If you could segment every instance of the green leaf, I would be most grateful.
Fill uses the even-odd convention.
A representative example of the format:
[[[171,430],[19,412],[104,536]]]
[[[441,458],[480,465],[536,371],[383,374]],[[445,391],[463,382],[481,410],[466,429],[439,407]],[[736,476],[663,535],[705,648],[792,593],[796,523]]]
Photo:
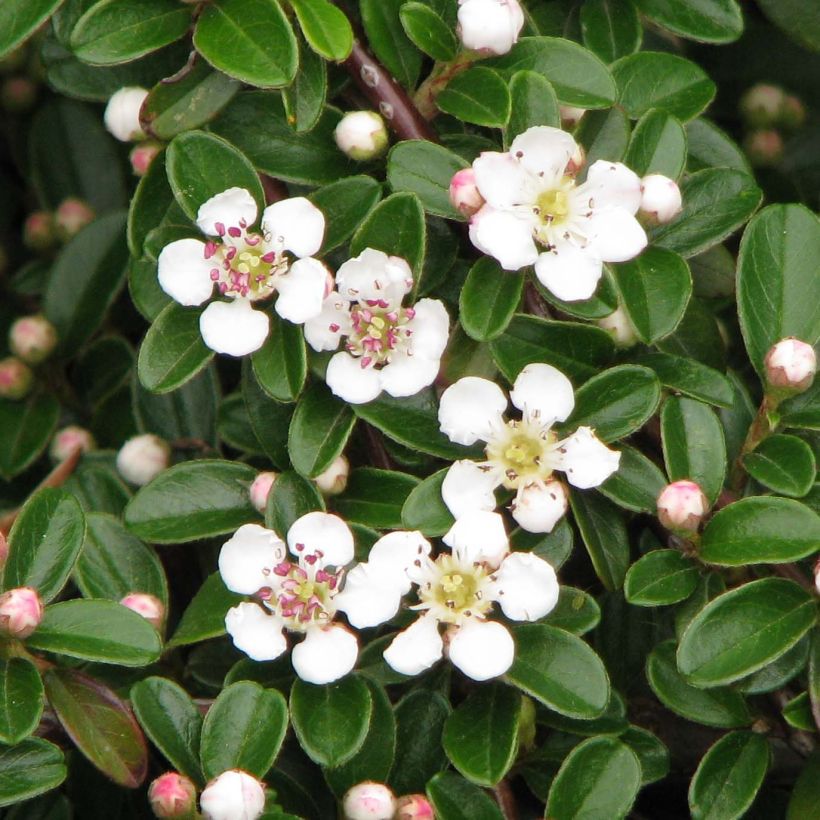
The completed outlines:
[[[12,806],[55,788],[65,780],[67,773],[64,756],[61,750],[50,742],[37,738],[29,738],[14,746],[0,747],[0,806]]]
[[[637,363],[650,368],[655,372],[663,386],[673,391],[722,408],[730,408],[734,401],[734,392],[730,380],[720,372],[694,359],[662,353],[652,352],[638,356]]]
[[[641,766],[642,786],[665,778],[670,769],[670,753],[664,743],[651,732],[640,727],[631,725],[619,738],[624,743],[629,746],[638,758]]]
[[[487,62],[491,67],[510,72],[529,70],[542,74],[552,85],[558,98],[562,104],[587,108],[607,108],[615,102],[617,91],[613,77],[600,59],[591,52],[574,42],[558,37],[525,37],[520,39],[509,53]]]
[[[716,88],[714,83],[698,65],[686,59],[670,53],[646,51],[624,57],[612,65],[612,73],[618,88],[620,104],[630,117],[638,119],[652,108],[661,109],[683,121],[694,118],[706,108],[715,96]]]
[[[687,141],[686,132],[678,119],[665,111],[651,108],[638,121],[632,134],[624,162],[641,177],[650,174],[662,174],[676,180],[685,168],[687,156]]]
[[[771,692],[784,686],[793,678],[805,669],[809,655],[810,634],[802,638],[794,647],[770,664],[741,680],[734,685],[736,689],[746,695],[752,695]]]
[[[436,103],[440,110],[466,122],[489,127],[504,127],[509,119],[511,108],[510,93],[506,83],[496,71],[483,66],[477,66],[455,76],[440,93],[436,99]]]
[[[274,689],[264,689],[256,683],[244,681],[232,684],[223,690],[209,710],[202,725],[201,750],[202,765],[206,778],[212,778],[229,769],[242,769],[262,779],[272,766],[284,739],[288,723],[287,703],[281,693]]]
[[[594,598],[582,590],[573,587],[561,585],[558,602],[555,607],[542,621],[548,625],[558,628],[579,636],[583,635],[596,627],[600,621],[600,609]]]
[[[548,816],[557,820],[571,820],[601,816],[601,810],[605,806],[605,817],[614,819],[627,817],[641,785],[641,768],[638,758],[630,748],[615,738],[601,736],[587,739],[580,744],[566,757],[550,788],[546,811]]]
[[[335,683],[319,686],[296,679],[290,694],[290,710],[293,726],[302,748],[311,759],[323,766],[339,766],[352,758],[362,746],[367,735],[373,704],[369,689],[362,679],[349,675]]]
[[[209,63],[226,74],[248,84],[265,88],[286,86],[294,79],[298,65],[298,50],[295,35],[277,0],[216,0],[204,8],[197,22],[193,38],[194,46]]]
[[[64,0],[9,0],[0,5],[0,57],[4,56],[34,33],[52,14]],[[0,786],[0,805],[6,805],[2,797],[2,789]]]
[[[524,70],[514,73],[510,80],[511,111],[505,131],[505,146],[509,146],[515,137],[532,127],[545,125],[559,128],[561,120],[559,103],[553,87],[547,79],[535,71]]]
[[[580,10],[580,24],[584,45],[605,62],[610,63],[639,49],[643,36],[643,30],[633,0],[585,0]]]
[[[791,794],[786,815],[786,820],[816,820],[817,816],[820,797],[820,753],[816,749],[807,760],[795,784]]]
[[[205,782],[199,759],[200,738],[202,730],[202,716],[196,705],[184,689],[174,682],[163,677],[149,677],[135,684],[130,691],[130,700],[137,719],[152,742],[174,768],[200,785]]]
[[[227,590],[219,572],[215,572],[206,578],[182,616],[176,630],[168,644],[170,648],[196,643],[225,634],[225,616],[229,608],[243,601],[244,597]]]
[[[595,718],[603,712],[609,700],[610,690],[607,673],[598,655],[581,639],[570,633],[545,624],[526,624],[514,628],[516,647],[515,660],[505,676],[506,680],[560,714],[584,720]]]
[[[63,489],[47,488],[37,492],[27,501],[16,520],[9,536],[9,553],[3,576],[3,585],[5,589],[27,586],[37,589],[43,601],[47,603],[58,595],[67,581],[82,547],[86,529],[85,517],[79,504],[74,497]]]
[[[264,452],[278,469],[286,469],[290,463],[287,448],[288,431],[295,405],[280,402],[270,398],[259,385],[253,372],[250,360],[246,359],[243,364],[242,393],[251,427]]]
[[[619,589],[623,584],[629,564],[629,541],[623,517],[619,510],[605,499],[589,491],[581,492],[572,490],[569,496],[572,510],[586,548],[598,576],[607,589]]]
[[[510,536],[510,543],[512,548],[520,550],[529,551],[552,564],[557,570],[568,558],[572,552],[573,542],[573,531],[566,518],[562,518],[549,534],[530,533],[520,528],[513,531]]]
[[[750,174],[751,170],[747,157],[739,146],[725,133],[712,122],[702,116],[688,122],[685,126],[688,144],[688,154],[687,169],[692,172],[711,167],[724,167],[731,168]]]
[[[317,123],[323,111],[326,101],[328,88],[327,65],[324,59],[311,49],[306,47],[304,41],[299,39],[299,69],[295,78],[291,85],[282,90],[282,99],[288,122],[297,133],[308,133]]]
[[[676,0],[636,0],[639,9],[650,21],[684,38],[709,43],[728,43],[738,39],[743,31],[743,18],[741,9],[736,0],[688,0],[684,5]]]
[[[659,246],[673,250],[685,257],[700,253],[721,242],[741,226],[755,211],[761,200],[761,192],[752,177],[740,171],[726,168],[712,168],[694,173],[681,184],[683,211],[673,221],[656,229],[652,235],[653,242]]]
[[[442,484],[449,468],[445,468],[433,474],[414,487],[405,501],[401,512],[402,526],[409,530],[418,530],[428,537],[443,536],[452,526],[455,520],[452,514],[443,502],[441,491]]]
[[[325,236],[320,254],[333,249],[346,242],[381,198],[382,186],[372,177],[361,175],[347,178],[323,187],[311,193],[308,197],[325,215]],[[410,145],[410,142],[403,142],[396,147]],[[434,147],[431,143],[422,143]]]
[[[491,683],[474,690],[456,709],[449,717],[445,725],[442,740],[444,749],[453,764],[468,780],[483,786],[494,786],[504,777],[514,762],[518,748],[518,729],[522,700],[520,693],[501,683]]]
[[[26,470],[40,455],[48,444],[56,428],[60,414],[60,405],[50,393],[35,391],[24,401],[0,400],[0,476],[7,481]]]
[[[719,740],[710,748],[700,763],[690,784],[688,799],[693,820],[733,820],[742,816],[751,805],[764,779],[769,765],[770,755],[767,739],[762,735],[751,732],[732,732]]]
[[[820,250],[820,221],[805,206],[794,205],[772,205],[764,209],[751,220],[743,236],[738,261],[737,295],[740,324],[749,357],[760,375],[764,372],[763,360],[770,347],[784,337],[793,336],[812,345],[820,338],[820,311],[817,307],[820,289],[816,274],[816,263]]]
[[[118,785],[132,789],[138,787],[146,777],[148,765],[147,747],[141,731],[129,707],[109,688],[95,679],[73,669],[53,668],[45,672],[44,681],[47,698],[63,728],[77,747],[93,764]]]
[[[618,470],[597,488],[604,496],[619,506],[632,511],[655,514],[657,497],[668,482],[660,469],[653,462],[637,449],[623,445]]]
[[[669,605],[686,599],[694,590],[697,583],[698,573],[695,565],[676,550],[671,549],[653,550],[631,566],[626,576],[624,590],[627,600],[634,605],[644,606]]]
[[[360,0],[360,11],[367,40],[379,60],[402,85],[409,89],[414,87],[420,73],[422,62],[422,55],[415,47],[405,33],[400,18],[400,10],[405,0]]]
[[[157,50],[183,36],[191,24],[191,11],[173,0],[141,0],[136,4],[129,0],[98,0],[79,19],[71,32],[70,43],[73,53],[84,62],[96,65],[108,65],[126,62]]]
[[[303,35],[312,49],[327,60],[341,62],[349,56],[353,45],[353,30],[344,12],[326,0],[288,0],[296,13]]]
[[[43,711],[43,685],[38,671],[32,662],[22,657],[12,657],[0,661],[0,743],[11,745],[19,743],[34,732],[38,725]]]
[[[257,472],[250,466],[237,462],[202,459],[178,464],[164,471],[135,495],[125,510],[125,523],[129,530],[139,537],[154,543],[181,543],[233,532],[241,525],[257,520],[257,514],[249,500],[249,487]]]
[[[524,284],[524,277],[520,274],[503,270],[497,262],[490,257],[482,257],[472,266],[459,296],[460,322],[468,336],[478,341],[489,341],[498,337],[506,330],[520,302]]]
[[[307,362],[304,338],[301,326],[293,324],[283,319],[272,311],[268,311],[270,322],[269,333],[262,347],[251,355],[253,371],[259,384],[268,395],[281,402],[292,402],[299,396],[307,376]]]
[[[808,732],[814,732],[817,728],[812,714],[808,692],[804,691],[790,700],[782,709],[782,714],[785,721],[792,727]]]
[[[587,167],[599,159],[610,162],[619,161],[624,158],[630,138],[630,122],[625,112],[618,107],[603,111],[591,111],[586,113],[574,133],[575,139],[586,149]]]
[[[808,494],[814,483],[817,470],[814,454],[809,444],[795,436],[782,434],[768,437],[752,452],[743,457],[743,463],[749,475],[773,491],[783,495],[800,498]]]
[[[675,641],[669,640],[657,645],[647,659],[646,678],[658,699],[671,711],[693,722],[721,728],[737,728],[747,726],[752,722],[752,717],[745,700],[741,694],[729,687],[698,688],[688,683],[677,669],[675,654]]]
[[[465,780],[452,772],[441,772],[430,779],[426,786],[427,795],[435,812],[435,817],[439,820],[503,820],[503,815],[495,802],[477,786]]]
[[[409,495],[420,482],[417,478],[400,472],[367,467],[360,467],[351,472],[345,492],[334,499],[334,508],[347,520],[377,529],[398,528],[402,526],[402,511]]]
[[[280,474],[268,495],[265,525],[284,538],[294,522],[303,515],[313,511],[324,510],[324,501],[315,484],[297,473],[290,470]]]
[[[815,602],[810,595],[792,581],[771,577],[754,581],[722,594],[706,605],[692,620],[681,637],[677,655],[678,668],[694,685],[706,687],[729,683],[760,669],[786,652],[814,625],[816,618]]]
[[[815,7],[800,0],[759,0],[760,7],[766,16],[793,39],[805,47],[815,52],[820,51],[820,18]]]
[[[405,32],[414,45],[426,54],[436,60],[446,62],[455,58],[459,48],[459,43],[453,31],[435,10],[422,2],[406,2],[401,5],[400,12],[400,19]]]

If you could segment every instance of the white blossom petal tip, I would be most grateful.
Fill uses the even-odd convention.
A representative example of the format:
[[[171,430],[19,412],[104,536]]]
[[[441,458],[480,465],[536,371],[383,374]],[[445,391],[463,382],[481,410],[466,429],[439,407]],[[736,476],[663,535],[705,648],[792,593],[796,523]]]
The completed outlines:
[[[315,628],[308,631],[303,641],[295,646],[292,651],[292,662],[294,669],[302,680],[318,685],[328,684],[345,676],[354,668],[358,655],[358,642],[354,634],[343,626],[333,625],[322,628]]]
[[[269,318],[264,312],[254,309],[247,299],[238,298],[228,302],[215,301],[209,304],[200,318],[200,330],[203,340],[208,347],[218,353],[238,357],[250,354],[262,347],[269,333]]]

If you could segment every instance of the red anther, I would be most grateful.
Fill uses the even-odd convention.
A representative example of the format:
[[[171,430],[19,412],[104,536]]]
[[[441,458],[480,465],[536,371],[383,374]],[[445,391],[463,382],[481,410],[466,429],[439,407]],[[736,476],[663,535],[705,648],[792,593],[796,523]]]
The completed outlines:
[[[221,222],[216,222],[215,227],[217,235],[221,237],[225,235],[226,230],[224,224]]]
[[[238,227],[232,226],[228,228],[228,234],[234,238],[238,238],[242,235],[242,231]]]

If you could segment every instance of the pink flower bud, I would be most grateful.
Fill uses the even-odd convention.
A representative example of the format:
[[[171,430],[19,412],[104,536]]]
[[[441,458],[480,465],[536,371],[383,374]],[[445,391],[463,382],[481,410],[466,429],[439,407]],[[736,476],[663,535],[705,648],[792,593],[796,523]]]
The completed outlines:
[[[26,218],[23,228],[23,240],[25,245],[34,251],[43,252],[50,250],[56,245],[57,237],[53,215],[46,211],[34,211]]]
[[[27,77],[18,76],[9,78],[4,81],[0,92],[3,108],[10,112],[25,112],[32,108],[37,98],[38,88],[37,84]]]
[[[191,818],[195,816],[196,808],[196,789],[193,783],[187,777],[175,772],[168,772],[155,779],[150,785],[148,791],[148,798],[156,818]]]
[[[649,174],[641,180],[641,198],[640,211],[648,221],[657,224],[666,224],[682,211],[682,199],[680,189],[674,180],[659,174]]]
[[[152,624],[158,630],[162,628],[165,616],[165,608],[163,604],[156,596],[146,593],[132,592],[125,596],[120,602],[124,606],[130,609],[140,615]]]
[[[92,451],[96,448],[96,442],[92,434],[87,430],[79,426],[71,425],[57,432],[51,442],[49,454],[55,462],[65,461],[75,450],[79,449],[84,453]]]
[[[139,144],[134,147],[129,154],[129,158],[133,173],[140,178],[145,175],[156,156],[162,151],[163,147],[160,142],[148,141]]]
[[[143,133],[139,118],[140,110],[144,101],[148,94],[147,90],[137,87],[126,87],[118,90],[110,98],[104,113],[104,120],[106,128],[117,139],[124,142],[143,138]]]
[[[254,777],[244,771],[230,770],[221,774],[207,785],[200,798],[200,806],[206,820],[255,820],[264,812],[265,798],[264,785]]]
[[[626,348],[634,346],[638,342],[638,338],[630,320],[623,308],[619,307],[611,314],[597,321],[598,326],[611,335],[616,346],[620,348]]]
[[[381,155],[386,149],[389,141],[387,132],[382,116],[372,111],[356,111],[345,114],[335,128],[334,137],[337,145],[342,152],[353,159],[359,161],[371,160]]]
[[[43,615],[43,605],[36,590],[28,587],[22,587],[7,591],[0,596],[0,633],[10,637],[22,640],[30,636],[41,622]]]
[[[153,434],[143,434],[132,438],[125,443],[117,454],[116,465],[119,472],[127,481],[138,486],[143,486],[147,484],[169,466],[171,449],[167,442]]]
[[[261,514],[265,513],[269,493],[279,475],[278,473],[271,471],[266,471],[258,474],[252,483],[249,491],[251,503]]]
[[[778,131],[773,129],[762,129],[750,133],[742,143],[747,156],[753,166],[763,168],[776,166],[783,156],[784,146],[782,137]]]
[[[465,48],[487,54],[501,55],[507,53],[517,41],[525,21],[524,14],[518,0],[459,0],[457,33]]]
[[[795,338],[785,338],[774,345],[767,354],[764,360],[767,380],[773,387],[784,388],[796,392],[802,392],[812,385],[817,368],[817,360],[814,348],[810,345]]]
[[[567,130],[571,130],[576,127],[586,112],[586,109],[564,105],[560,105],[559,109],[562,129]]]
[[[373,782],[363,782],[352,787],[345,795],[343,799],[343,813],[345,820],[392,820],[396,810],[396,799],[392,791],[385,785]]]
[[[19,400],[28,395],[33,385],[34,377],[30,368],[22,361],[14,357],[8,357],[0,361],[0,398]]]
[[[797,97],[793,95],[786,95],[781,112],[782,122],[785,127],[791,129],[796,129],[800,127],[804,124],[806,117],[806,108],[802,101]]]
[[[667,485],[660,494],[657,500],[658,517],[662,525],[669,530],[687,532],[696,532],[708,508],[708,503],[706,498],[698,484],[688,480],[680,480]]]
[[[586,154],[584,148],[580,144],[576,144],[576,149],[569,161],[565,169],[565,174],[568,176],[575,176],[584,166],[586,162]]]
[[[43,315],[33,315],[18,319],[12,324],[9,335],[9,345],[12,352],[27,364],[35,365],[40,363],[49,357],[56,347],[58,339],[55,327]]]
[[[328,496],[337,495],[343,492],[346,488],[350,470],[350,466],[347,458],[343,455],[339,455],[332,463],[329,468],[314,479],[321,493]]]
[[[58,235],[64,242],[72,238],[95,219],[95,213],[88,204],[77,198],[72,197],[62,201],[55,213],[55,218]]]
[[[484,206],[485,201],[476,184],[475,174],[472,168],[466,168],[456,172],[452,178],[449,188],[449,195],[451,203],[464,217],[469,217],[478,212]]]
[[[755,85],[746,91],[741,98],[739,106],[742,115],[747,124],[754,128],[768,127],[777,124],[785,101],[785,94],[782,88],[773,85],[760,83]]]
[[[434,810],[425,795],[419,794],[413,794],[400,797],[397,803],[397,808],[395,820],[435,820]]]

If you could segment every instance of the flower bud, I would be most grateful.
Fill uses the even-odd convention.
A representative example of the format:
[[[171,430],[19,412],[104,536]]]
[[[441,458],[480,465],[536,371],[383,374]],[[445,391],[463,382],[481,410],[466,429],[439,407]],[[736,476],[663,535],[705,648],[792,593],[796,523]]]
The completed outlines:
[[[269,493],[279,474],[272,471],[266,471],[258,474],[252,483],[249,491],[251,503],[261,514],[265,513]]]
[[[95,219],[95,213],[88,204],[77,198],[72,197],[62,201],[55,213],[56,230],[61,241],[67,241],[72,238]]]
[[[786,95],[781,112],[781,118],[783,126],[789,129],[796,129],[800,127],[804,124],[806,117],[806,109],[802,101],[794,95]]]
[[[767,127],[777,124],[785,101],[785,93],[781,88],[773,85],[760,83],[753,86],[742,95],[739,106],[741,114],[749,127],[756,128]]]
[[[30,249],[39,252],[44,252],[53,248],[58,240],[53,215],[46,211],[35,211],[28,215],[23,225],[23,242]]]
[[[144,136],[139,118],[140,110],[143,103],[148,94],[147,90],[137,87],[125,87],[120,89],[111,96],[104,113],[104,120],[106,128],[117,139],[124,142],[140,139]]]
[[[651,174],[644,177],[641,181],[641,199],[640,210],[643,216],[650,222],[656,224],[664,224],[669,222],[682,211],[682,199],[680,189],[674,180],[659,174]]]
[[[383,784],[367,781],[354,786],[344,795],[342,808],[345,820],[392,820],[396,810],[396,799],[392,791]]]
[[[161,143],[153,141],[147,141],[139,144],[134,147],[129,154],[129,158],[133,173],[139,177],[144,176],[153,161],[163,148]]]
[[[568,176],[575,176],[584,166],[586,162],[586,154],[584,148],[580,144],[576,144],[576,149],[569,161],[565,169],[565,174]]]
[[[657,500],[658,517],[662,525],[670,530],[690,533],[697,531],[708,508],[708,503],[706,498],[698,484],[688,480],[680,480],[667,485],[660,494]]]
[[[248,773],[238,770],[229,770],[221,774],[207,785],[200,798],[200,806],[206,820],[255,820],[263,813],[266,799],[263,784]]]
[[[156,596],[146,593],[131,592],[119,602],[124,606],[142,616],[158,630],[162,628],[165,616],[165,608],[163,604]]]
[[[117,454],[116,461],[117,469],[124,478],[131,483],[140,486],[147,484],[160,473],[168,467],[170,461],[171,449],[167,442],[153,434],[143,434],[132,438],[125,443]]]
[[[744,150],[751,164],[755,167],[764,168],[776,166],[783,156],[784,148],[783,140],[779,132],[773,129],[762,129],[750,133],[743,141]]]
[[[476,184],[475,174],[472,168],[466,168],[456,172],[452,178],[449,188],[449,197],[452,204],[463,216],[469,217],[478,212],[484,206],[485,201]]]
[[[6,636],[22,640],[30,636],[36,629],[43,617],[43,605],[36,590],[29,587],[20,587],[8,591],[0,595],[0,633]]]
[[[27,111],[33,107],[37,97],[38,85],[26,76],[9,77],[4,81],[0,90],[0,100],[4,109],[9,112],[18,113]]]
[[[194,818],[196,811],[196,789],[193,783],[186,777],[176,772],[168,772],[155,779],[150,785],[148,791],[148,798],[155,817],[160,818]]]
[[[336,144],[343,153],[355,160],[364,161],[373,159],[381,155],[385,150],[388,144],[388,135],[382,117],[374,111],[359,111],[346,113],[336,127],[334,134]]]
[[[586,109],[564,105],[559,106],[561,125],[562,130],[571,130],[576,127],[586,112]]]
[[[774,387],[787,389],[794,392],[802,392],[809,388],[813,382],[817,367],[817,360],[814,348],[810,345],[795,338],[785,338],[774,345],[767,354],[764,360],[766,377],[770,385]]]
[[[435,820],[434,810],[425,795],[419,794],[412,794],[406,795],[398,799],[395,820]]]
[[[18,319],[11,326],[9,336],[9,345],[12,352],[27,364],[36,365],[48,358],[54,350],[58,341],[56,329],[43,315],[33,315]]]
[[[89,452],[96,448],[96,442],[92,434],[84,428],[74,425],[70,425],[57,432],[52,440],[49,451],[50,457],[56,462],[64,461],[77,449],[84,453]]]
[[[458,21],[457,32],[463,45],[467,49],[485,53],[499,55],[507,53],[517,41],[525,21],[524,15],[518,0],[459,0]]]
[[[26,397],[33,387],[34,376],[30,368],[23,362],[15,357],[8,357],[0,360],[0,398],[15,400],[19,400]]]
[[[616,346],[620,348],[628,348],[633,346],[638,342],[638,338],[633,326],[623,307],[619,307],[607,316],[597,321],[598,326],[610,334]]]
[[[344,455],[339,455],[326,470],[314,479],[321,493],[328,496],[337,495],[343,492],[346,489],[350,468],[349,462]]]

